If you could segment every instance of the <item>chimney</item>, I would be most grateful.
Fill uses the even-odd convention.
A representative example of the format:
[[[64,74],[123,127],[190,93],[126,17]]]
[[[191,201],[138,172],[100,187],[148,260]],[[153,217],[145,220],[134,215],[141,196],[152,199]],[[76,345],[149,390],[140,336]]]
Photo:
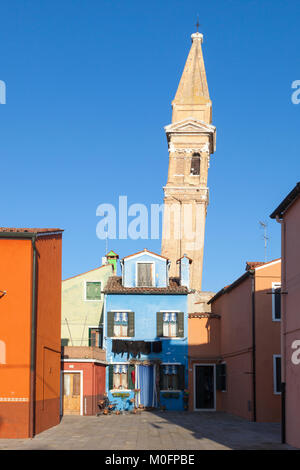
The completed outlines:
[[[119,258],[119,257],[112,249],[110,252],[106,254],[106,264],[111,264],[113,269],[113,274],[116,275],[117,273],[117,261]]]
[[[177,259],[177,264],[179,264],[179,265],[180,285],[189,288],[190,286],[190,264],[192,263],[192,259],[190,259],[185,253],[178,261]]]

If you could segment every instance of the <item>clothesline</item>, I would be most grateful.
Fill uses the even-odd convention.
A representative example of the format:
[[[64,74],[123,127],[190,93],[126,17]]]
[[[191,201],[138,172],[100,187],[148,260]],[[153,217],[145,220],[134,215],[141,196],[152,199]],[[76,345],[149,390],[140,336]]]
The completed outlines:
[[[152,353],[160,353],[162,350],[162,346],[161,341],[156,341],[152,342],[148,341],[133,341],[114,339],[116,340],[112,340],[112,352],[115,354],[121,354],[122,357],[124,353],[127,353],[127,357],[128,359],[130,354],[134,357],[140,357],[142,353],[144,355],[148,355]]]

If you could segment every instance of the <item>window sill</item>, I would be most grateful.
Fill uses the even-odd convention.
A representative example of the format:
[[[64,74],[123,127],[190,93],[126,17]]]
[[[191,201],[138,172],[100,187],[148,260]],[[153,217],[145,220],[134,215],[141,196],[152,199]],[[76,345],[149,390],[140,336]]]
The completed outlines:
[[[134,337],[119,336],[111,336],[113,337],[108,337],[106,338],[117,339],[133,339]]]
[[[169,336],[171,337],[159,337],[161,341],[162,340],[183,340],[187,338],[185,337],[175,337]]]

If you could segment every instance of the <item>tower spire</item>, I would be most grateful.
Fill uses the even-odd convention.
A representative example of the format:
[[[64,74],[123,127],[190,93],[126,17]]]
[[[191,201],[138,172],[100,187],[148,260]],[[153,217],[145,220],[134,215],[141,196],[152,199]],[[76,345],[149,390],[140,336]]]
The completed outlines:
[[[168,142],[169,154],[169,166],[167,183],[164,189],[164,215],[162,245],[162,254],[171,260],[170,275],[174,276],[178,275],[176,262],[186,253],[188,257],[192,259],[190,285],[192,289],[201,290],[206,214],[209,201],[209,192],[207,183],[210,155],[215,152],[216,128],[211,125],[211,113],[212,105],[209,94],[202,51],[202,45],[203,35],[197,31],[192,36],[192,44],[180,81],[174,100],[172,104],[173,108],[172,124],[165,127]]]
[[[209,124],[211,123],[211,102],[208,88],[205,68],[202,50],[203,34],[198,32],[199,25],[199,20],[196,21],[197,32],[191,35],[192,44],[179,84],[175,97],[172,103],[173,109],[173,113],[172,122],[180,121],[188,117],[193,117]]]

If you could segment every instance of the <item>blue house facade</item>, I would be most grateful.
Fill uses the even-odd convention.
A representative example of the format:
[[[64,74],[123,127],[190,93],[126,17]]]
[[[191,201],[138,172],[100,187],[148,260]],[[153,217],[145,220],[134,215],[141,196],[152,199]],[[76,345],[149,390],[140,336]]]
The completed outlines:
[[[113,276],[108,280],[105,291],[104,322],[104,346],[109,365],[106,371],[106,389],[109,400],[117,404],[117,409],[126,410],[141,406],[148,408],[161,408],[171,410],[180,410],[187,409],[187,397],[186,393],[188,372],[188,325],[187,298],[189,290],[188,281],[189,260],[184,257],[179,261],[181,278],[169,278],[169,261],[164,257],[145,250],[121,259],[122,277]]]

